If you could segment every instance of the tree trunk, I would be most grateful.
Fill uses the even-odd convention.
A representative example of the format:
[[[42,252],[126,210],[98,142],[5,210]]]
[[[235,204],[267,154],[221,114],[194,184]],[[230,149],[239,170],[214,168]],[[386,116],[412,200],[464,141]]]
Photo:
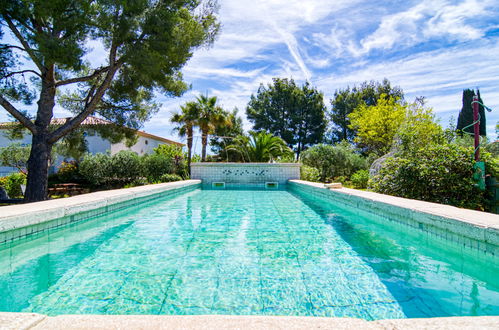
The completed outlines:
[[[188,133],[187,140],[188,156],[187,154],[188,172],[190,178],[191,172],[191,168],[192,150],[193,138],[192,133]]]
[[[33,133],[31,150],[27,165],[28,174],[26,190],[24,198],[24,202],[30,202],[41,201],[47,199],[48,175],[48,167],[53,143],[49,142],[49,126],[52,119],[56,93],[54,71],[54,67],[52,64],[42,78],[42,83],[36,119],[35,122],[36,132]]]
[[[25,191],[24,202],[30,202],[41,201],[47,199],[48,177],[49,160],[51,155],[52,145],[48,143],[44,134],[34,134],[32,140],[32,146],[30,156],[27,165],[28,171],[26,193]]]
[[[298,143],[298,144],[296,156],[296,160],[299,161],[302,147],[301,146],[301,142]]]
[[[206,161],[206,151],[208,136],[209,135],[203,132],[202,135],[202,160],[203,162]]]

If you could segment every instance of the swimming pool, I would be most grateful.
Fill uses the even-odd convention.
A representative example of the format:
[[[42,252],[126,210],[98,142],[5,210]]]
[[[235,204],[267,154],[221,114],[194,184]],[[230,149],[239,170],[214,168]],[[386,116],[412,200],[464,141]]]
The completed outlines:
[[[196,189],[179,196],[167,196],[34,235],[0,246],[0,311],[35,312],[51,315],[68,314],[210,314],[336,316],[356,317],[369,320],[391,318],[478,315],[499,315],[499,284],[497,259],[490,256],[475,257],[463,252],[460,246],[443,240],[424,238],[409,227],[396,226],[368,213],[361,215],[356,210],[318,198],[304,191],[243,189],[227,190]]]

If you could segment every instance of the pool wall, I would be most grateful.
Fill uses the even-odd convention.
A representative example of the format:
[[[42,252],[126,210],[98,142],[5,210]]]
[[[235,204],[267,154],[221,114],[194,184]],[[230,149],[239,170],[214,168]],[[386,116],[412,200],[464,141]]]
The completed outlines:
[[[300,179],[300,170],[301,164],[297,163],[191,163],[191,178],[202,180],[204,184],[210,184],[213,182],[223,182],[231,184],[262,184],[266,182],[277,182],[282,185],[289,180]]]
[[[200,187],[201,180],[186,180],[182,181],[142,186],[124,189],[111,190],[92,193],[65,198],[32,203],[0,207],[0,244],[15,240],[25,236],[90,218],[109,212],[136,205],[140,203],[169,195],[177,195]]]
[[[479,257],[488,256],[499,257],[499,215],[483,212],[459,208],[451,206],[385,195],[371,192],[345,188],[337,189],[328,189],[322,184],[299,180],[291,180],[288,185],[291,191],[295,190],[304,191],[318,198],[345,205],[355,209],[359,214],[366,215],[366,212],[394,223],[407,226],[414,230],[427,233],[429,237],[436,237],[450,242],[459,244],[463,249],[471,251],[474,256]]]

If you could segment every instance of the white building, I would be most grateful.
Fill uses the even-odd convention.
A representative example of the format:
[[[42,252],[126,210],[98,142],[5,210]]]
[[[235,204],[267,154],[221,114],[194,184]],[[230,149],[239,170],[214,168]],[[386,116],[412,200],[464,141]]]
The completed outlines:
[[[137,131],[137,141],[132,147],[127,147],[124,142],[125,141],[113,144],[108,140],[103,138],[97,134],[94,135],[88,134],[85,138],[88,144],[88,152],[93,154],[100,153],[105,153],[109,152],[112,155],[124,150],[130,150],[136,152],[139,156],[150,153],[161,144],[176,145],[183,148],[184,144],[138,130]],[[0,123],[0,147],[6,147],[14,143],[20,143],[23,145],[31,145],[32,135],[27,130],[22,139],[16,140],[12,140],[8,138],[7,130],[12,127],[12,123]],[[81,124],[82,127],[97,125],[116,125],[111,122],[95,117],[89,116]],[[17,172],[17,168],[5,167],[0,166],[0,177],[7,175],[13,172]],[[58,118],[52,120],[52,124],[57,125],[61,125],[71,118]],[[60,156],[53,167],[59,166],[63,159]],[[53,173],[54,168],[50,169]]]

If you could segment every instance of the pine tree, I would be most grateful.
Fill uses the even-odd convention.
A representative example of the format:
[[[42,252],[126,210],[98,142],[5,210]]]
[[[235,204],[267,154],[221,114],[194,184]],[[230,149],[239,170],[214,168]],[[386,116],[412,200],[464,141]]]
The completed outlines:
[[[474,135],[474,130],[473,126],[469,126],[473,123],[473,107],[472,102],[475,95],[475,91],[469,89],[463,90],[462,102],[462,108],[459,114],[458,119],[456,130],[463,131]],[[484,108],[482,105],[479,105],[480,125],[480,136],[486,136],[486,120]],[[478,90],[478,98],[480,103],[483,103],[480,96],[480,92]],[[466,126],[470,127],[465,128]]]

